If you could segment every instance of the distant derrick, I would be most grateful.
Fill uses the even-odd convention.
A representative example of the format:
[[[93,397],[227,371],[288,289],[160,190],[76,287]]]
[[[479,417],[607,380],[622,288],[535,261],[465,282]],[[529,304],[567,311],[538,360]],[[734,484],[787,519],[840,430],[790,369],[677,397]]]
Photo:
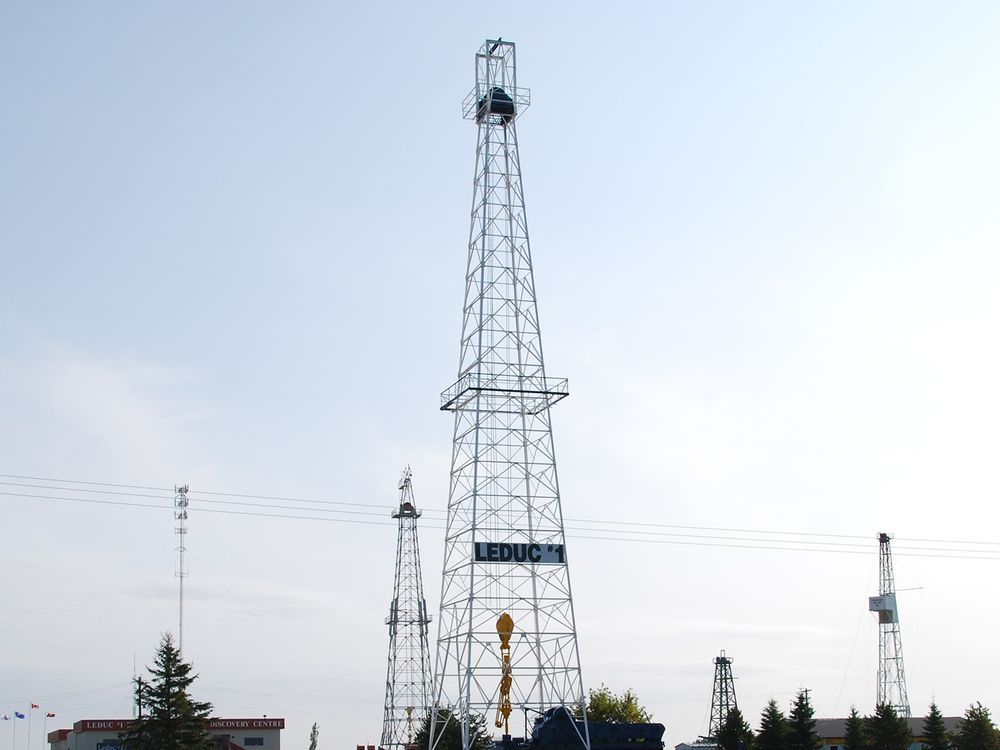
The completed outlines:
[[[879,543],[879,569],[880,575],[879,596],[869,598],[869,610],[877,614],[879,626],[879,660],[877,682],[877,705],[890,705],[900,717],[911,717],[911,712],[906,689],[899,619],[894,583],[893,568],[889,534],[881,533],[877,536]]]
[[[399,485],[400,494],[399,505],[391,516],[399,520],[393,597],[386,623],[389,627],[389,650],[381,747],[387,750],[404,750],[414,744],[416,732],[430,705],[430,662],[428,636],[428,616],[423,591],[417,530],[417,520],[421,514],[415,507],[410,470],[407,466]]]
[[[715,660],[715,672],[713,686],[711,711],[708,738],[713,740],[717,739],[730,712],[738,708],[733,676],[731,667],[732,659],[726,656],[724,649]]]

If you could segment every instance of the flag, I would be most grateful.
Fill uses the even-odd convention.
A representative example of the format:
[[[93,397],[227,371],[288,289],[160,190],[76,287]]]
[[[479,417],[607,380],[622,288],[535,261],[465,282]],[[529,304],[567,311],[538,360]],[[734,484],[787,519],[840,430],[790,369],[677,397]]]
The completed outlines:
[[[3,714],[2,716],[2,720],[9,720],[10,718],[8,714]]]
[[[47,712],[46,714],[46,718],[53,718],[57,715],[55,713],[51,712]]]
[[[15,717],[19,719],[24,719],[25,717],[25,715],[19,712],[15,711]]]
[[[31,703],[30,704],[30,709],[36,709],[40,708],[39,704]]]

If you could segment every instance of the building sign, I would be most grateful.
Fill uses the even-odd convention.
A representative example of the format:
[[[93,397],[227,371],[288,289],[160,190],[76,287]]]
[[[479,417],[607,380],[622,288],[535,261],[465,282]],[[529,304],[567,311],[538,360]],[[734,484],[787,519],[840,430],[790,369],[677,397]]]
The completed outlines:
[[[101,731],[122,732],[128,730],[133,724],[134,720],[130,719],[126,720],[85,720],[77,721],[74,725],[74,731],[78,732],[97,731]]]
[[[271,730],[285,728],[285,718],[252,718],[238,719],[216,718],[209,721],[209,731],[258,729]],[[126,720],[85,720],[77,721],[74,725],[74,731],[79,732],[97,731],[108,732],[125,732],[133,725],[134,720],[128,719]]]
[[[551,564],[565,564],[565,558],[564,545],[556,544],[479,542],[474,542],[474,559],[478,562],[507,563]]]
[[[214,719],[209,722],[209,731],[221,730],[270,729],[285,729],[285,719],[281,718],[253,718],[251,719]]]

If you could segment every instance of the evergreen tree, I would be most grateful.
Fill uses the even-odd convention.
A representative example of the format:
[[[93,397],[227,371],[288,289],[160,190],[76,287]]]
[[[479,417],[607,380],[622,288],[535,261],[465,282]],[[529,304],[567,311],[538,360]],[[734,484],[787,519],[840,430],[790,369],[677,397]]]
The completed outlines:
[[[845,723],[845,741],[844,750],[864,750],[866,746],[866,742],[864,721],[853,705],[850,714]]]
[[[1000,740],[997,729],[993,723],[988,709],[977,703],[966,710],[965,714],[952,738],[952,749],[957,750],[1000,750]]]
[[[141,712],[133,727],[120,735],[128,750],[211,750],[215,747],[214,739],[208,730],[212,707],[210,703],[192,700],[188,692],[197,675],[191,674],[191,665],[183,661],[170,633],[164,634],[154,660],[154,666],[147,668],[151,676],[149,683],[138,682],[136,698]]]
[[[814,750],[822,746],[822,742],[815,729],[816,723],[814,712],[809,699],[808,690],[803,689],[798,693],[788,720],[789,728],[787,746],[788,750]]]
[[[925,750],[949,750],[951,746],[946,731],[943,716],[934,702],[932,702],[928,714],[925,718],[922,729],[924,740],[923,746]]]
[[[777,702],[772,698],[761,714],[760,727],[755,739],[754,747],[758,750],[785,750],[786,746],[788,729],[787,720],[779,708]]]
[[[615,694],[603,684],[599,690],[590,689],[587,705],[587,717],[589,721],[620,723],[647,723],[652,720],[652,716],[646,708],[638,703],[637,696],[628,688],[620,695]],[[582,713],[578,704],[573,711],[574,718],[582,719]]]
[[[734,708],[729,711],[716,739],[720,750],[751,750],[753,743],[753,732],[738,708]]]
[[[310,733],[309,742],[309,750],[317,750],[318,742],[318,724],[314,722],[311,729]]]
[[[456,715],[449,709],[443,708],[437,710],[438,718],[436,726],[435,750],[462,750],[463,745],[462,738],[460,717]],[[470,719],[470,744],[471,750],[493,750],[493,740],[489,731],[486,727],[486,720],[478,714],[471,714]],[[425,750],[429,747],[431,712],[427,712],[414,738],[414,744],[418,750]]]
[[[881,704],[876,707],[875,714],[864,719],[865,730],[868,746],[874,750],[908,750],[913,738],[905,718],[898,716],[892,706],[885,704]]]

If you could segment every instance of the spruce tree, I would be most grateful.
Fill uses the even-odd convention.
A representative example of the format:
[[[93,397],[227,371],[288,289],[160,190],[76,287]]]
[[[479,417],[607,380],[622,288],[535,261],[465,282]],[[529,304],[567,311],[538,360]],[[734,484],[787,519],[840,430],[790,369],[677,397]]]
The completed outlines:
[[[797,696],[788,720],[789,727],[788,740],[786,747],[790,750],[814,750],[822,746],[822,742],[815,729],[816,723],[813,709],[809,700],[808,690],[801,690]]]
[[[885,704],[879,704],[873,716],[864,718],[865,732],[868,745],[876,750],[908,750],[913,739],[905,718],[898,716],[892,706]]]
[[[864,750],[866,746],[866,740],[864,726],[864,721],[853,705],[850,714],[845,723],[844,750]]]
[[[927,750],[950,750],[951,745],[946,731],[943,716],[934,702],[931,703],[928,715],[925,718],[922,728],[924,740],[923,747]]]
[[[191,665],[183,661],[170,633],[163,636],[152,667],[147,668],[152,678],[146,683],[138,682],[136,698],[141,708],[139,717],[131,728],[120,736],[127,750],[212,750],[215,745],[213,736],[207,731],[212,707],[210,703],[192,700],[189,690],[197,675],[191,674]]]
[[[952,738],[952,749],[957,750],[1000,750],[1000,738],[997,730],[992,721],[989,710],[979,703],[966,709],[965,714]]]
[[[788,727],[787,720],[781,711],[773,697],[766,706],[761,715],[759,730],[756,736],[754,747],[758,750],[786,750]]]
[[[716,739],[720,750],[751,750],[754,739],[752,731],[739,709],[735,708],[729,711]]]
[[[463,746],[460,717],[447,708],[439,708],[436,726],[435,750],[462,750]],[[492,737],[487,727],[485,718],[477,714],[471,714],[470,719],[470,750],[493,750],[494,745]],[[424,717],[414,739],[414,744],[418,750],[424,750],[429,747],[431,712],[429,711]]]

